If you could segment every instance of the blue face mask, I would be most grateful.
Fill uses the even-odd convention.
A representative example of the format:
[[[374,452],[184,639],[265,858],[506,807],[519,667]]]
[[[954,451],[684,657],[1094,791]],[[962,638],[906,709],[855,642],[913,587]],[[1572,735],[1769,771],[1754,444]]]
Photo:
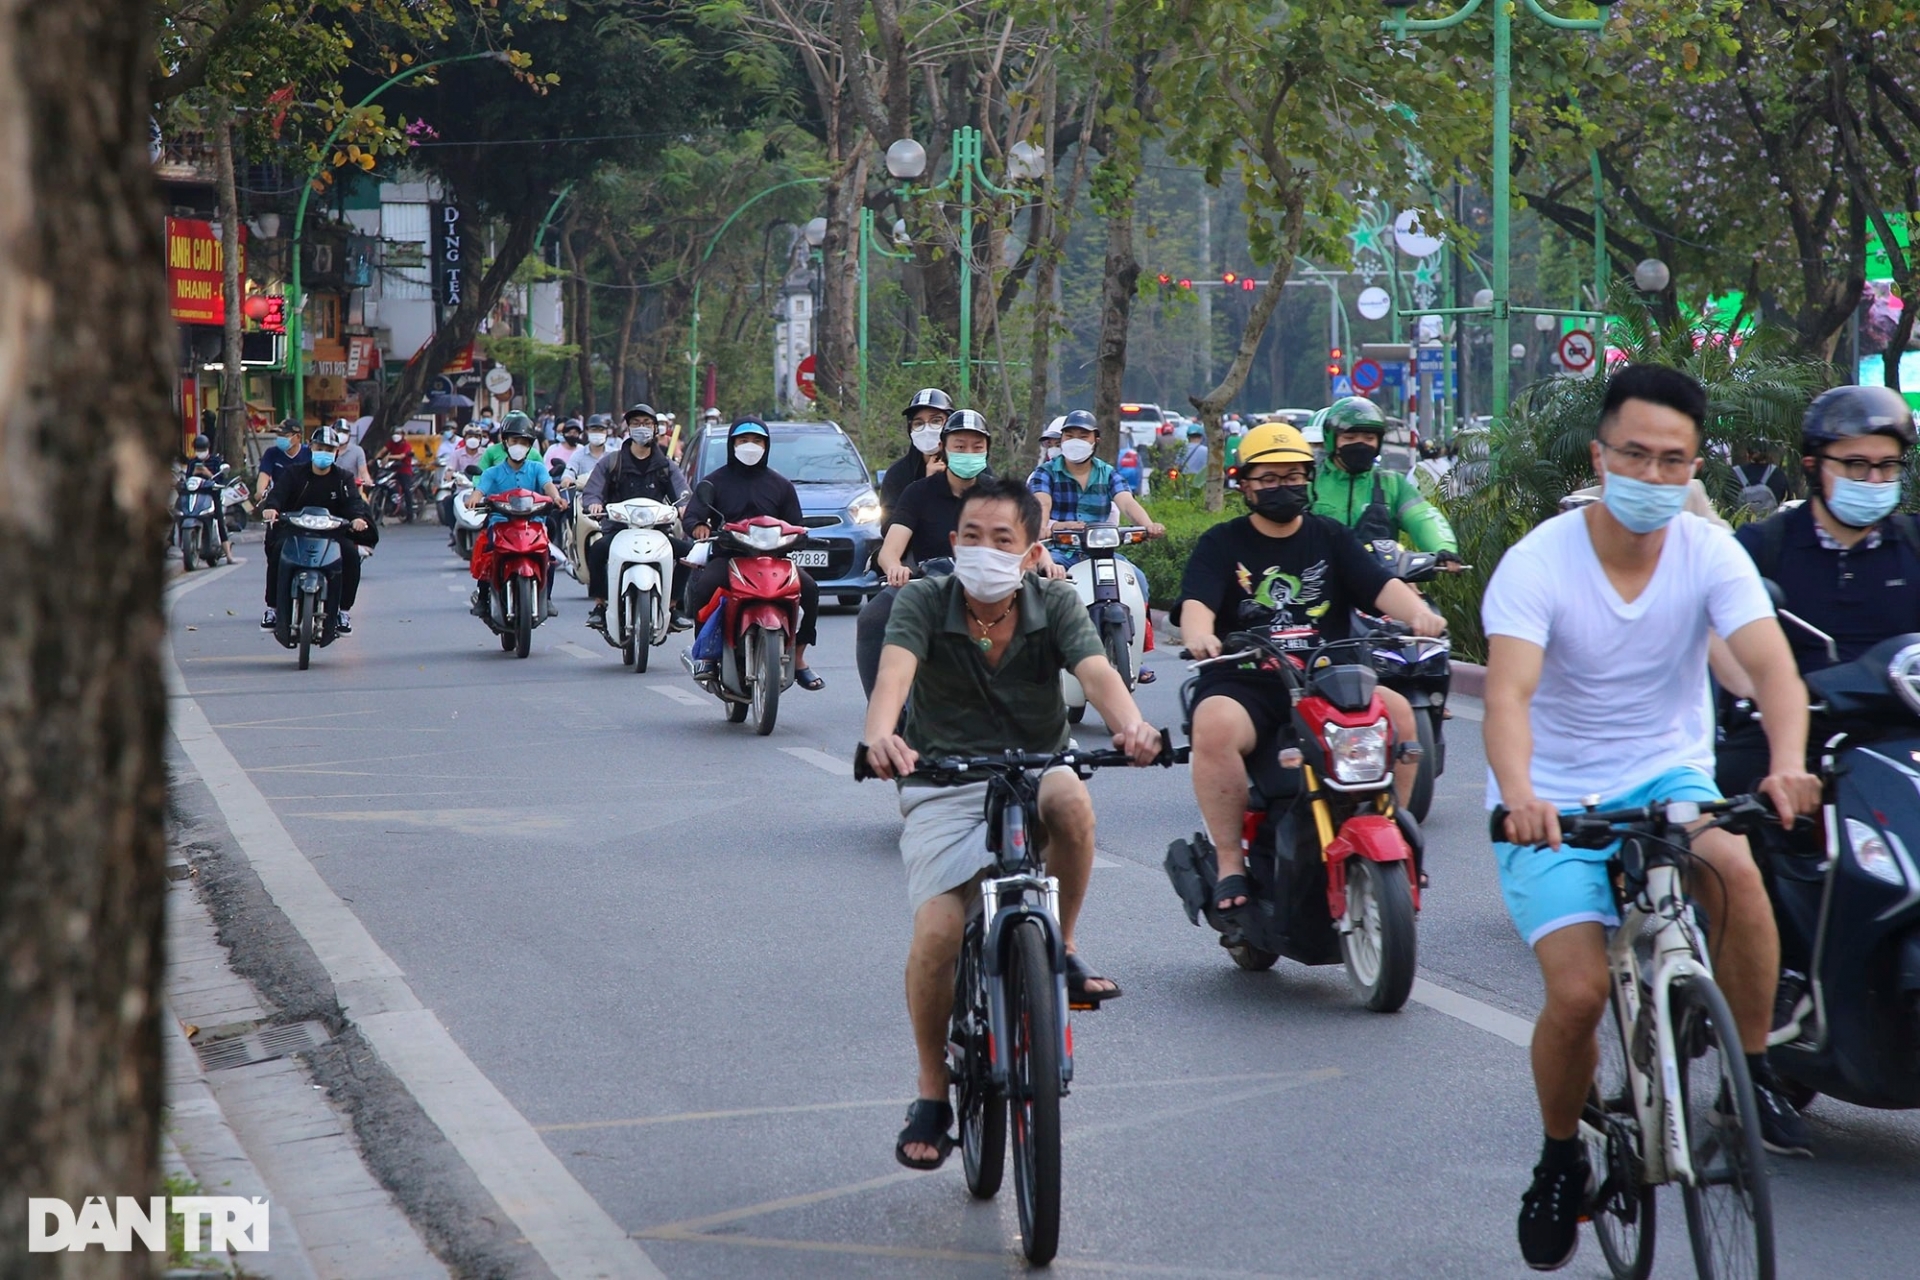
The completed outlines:
[[[1835,477],[1831,495],[1824,500],[1830,512],[1845,525],[1855,528],[1869,528],[1889,516],[1898,507],[1901,486],[1898,481],[1878,483],[1856,481],[1842,477]]]
[[[1665,527],[1685,508],[1690,486],[1653,483],[1609,472],[1604,475],[1603,501],[1607,509],[1624,527],[1637,534],[1648,534]]]
[[[312,464],[317,469],[323,470],[333,466],[337,455],[331,451],[314,450],[312,454]]]
[[[283,452],[292,453],[294,449],[292,438],[288,436],[283,435],[276,438],[276,444]]]

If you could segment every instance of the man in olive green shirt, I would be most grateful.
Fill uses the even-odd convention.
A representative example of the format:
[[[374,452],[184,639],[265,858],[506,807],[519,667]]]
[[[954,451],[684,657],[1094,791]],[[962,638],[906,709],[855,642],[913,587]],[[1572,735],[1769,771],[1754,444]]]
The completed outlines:
[[[909,1008],[919,1059],[918,1097],[895,1149],[901,1164],[936,1169],[953,1147],[946,1043],[955,967],[974,881],[993,861],[986,842],[984,782],[947,788],[916,784],[910,776],[920,756],[1060,751],[1070,739],[1059,673],[1071,670],[1113,733],[1113,742],[1142,766],[1157,759],[1161,735],[1144,720],[1117,672],[1106,662],[1100,641],[1071,585],[1037,576],[1048,555],[1040,542],[1040,504],[1018,480],[982,479],[962,499],[954,542],[954,575],[916,580],[902,589],[894,605],[866,723],[868,762],[881,778],[901,778],[902,849],[915,916],[906,976]],[[1047,870],[1057,878],[1070,996],[1095,1003],[1121,994],[1117,985],[1093,972],[1076,954],[1075,925],[1091,873],[1095,824],[1090,795],[1078,775],[1065,768],[1048,772],[1039,786],[1039,814],[1049,836]],[[905,707],[904,734],[894,732]]]

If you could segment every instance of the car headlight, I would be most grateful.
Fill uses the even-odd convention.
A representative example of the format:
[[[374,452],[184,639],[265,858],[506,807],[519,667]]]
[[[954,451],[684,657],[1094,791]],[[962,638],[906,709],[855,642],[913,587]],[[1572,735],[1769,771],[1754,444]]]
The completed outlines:
[[[856,524],[876,524],[881,520],[882,512],[880,499],[874,491],[868,490],[855,498],[848,504],[848,514],[851,521]]]
[[[1903,869],[1880,832],[1863,822],[1853,818],[1846,818],[1845,824],[1854,859],[1859,868],[1875,878],[1895,887],[1905,887],[1906,879]]]
[[[1389,723],[1383,718],[1369,725],[1351,727],[1329,724],[1325,727],[1326,746],[1335,780],[1347,784],[1362,784],[1380,781],[1388,771]]]
[[[1105,525],[1095,525],[1086,529],[1084,544],[1089,549],[1116,549],[1120,544],[1120,533],[1117,526]]]

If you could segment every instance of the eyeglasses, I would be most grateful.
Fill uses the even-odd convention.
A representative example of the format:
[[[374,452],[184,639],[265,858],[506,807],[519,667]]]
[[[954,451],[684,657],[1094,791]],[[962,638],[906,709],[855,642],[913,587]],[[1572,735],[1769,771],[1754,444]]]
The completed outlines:
[[[1898,457],[1877,461],[1861,457],[1838,457],[1822,454],[1821,461],[1835,465],[1847,479],[1858,482],[1873,480],[1883,482],[1896,481],[1902,476],[1905,465],[1904,458]]]
[[[1256,477],[1243,477],[1240,482],[1242,490],[1259,490],[1276,487],[1305,484],[1309,482],[1309,475],[1303,471],[1282,473],[1264,473]]]
[[[1599,441],[1602,448],[1620,458],[1625,465],[1623,473],[1643,475],[1654,472],[1666,479],[1683,480],[1691,478],[1697,459],[1695,455],[1674,453],[1656,455],[1636,446],[1615,447],[1604,441]]]

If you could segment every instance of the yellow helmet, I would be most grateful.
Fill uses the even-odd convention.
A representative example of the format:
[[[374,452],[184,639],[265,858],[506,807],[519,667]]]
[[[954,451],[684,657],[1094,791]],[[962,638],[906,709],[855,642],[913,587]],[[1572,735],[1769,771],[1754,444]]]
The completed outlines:
[[[1257,426],[1246,433],[1239,447],[1236,471],[1242,471],[1256,463],[1302,462],[1311,466],[1315,459],[1311,448],[1298,428],[1283,422],[1276,422]]]

